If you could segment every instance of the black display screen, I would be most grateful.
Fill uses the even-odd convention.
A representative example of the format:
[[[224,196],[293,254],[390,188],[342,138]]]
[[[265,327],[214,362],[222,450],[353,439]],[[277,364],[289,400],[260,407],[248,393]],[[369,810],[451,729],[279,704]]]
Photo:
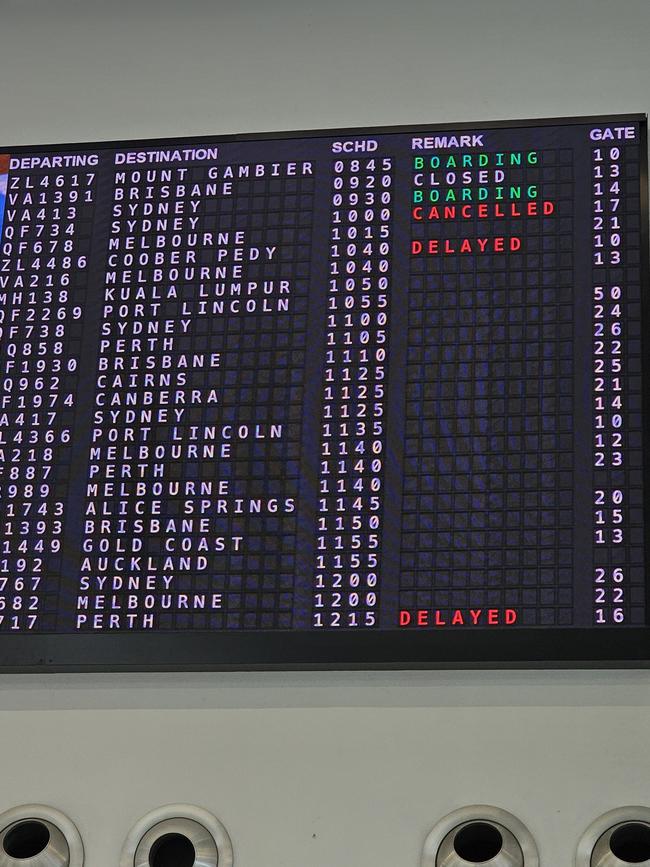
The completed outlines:
[[[648,391],[642,310],[647,290],[647,165],[645,116],[592,118],[7,148],[0,151],[0,665],[10,669],[529,664],[642,664],[650,658],[647,585],[644,405]]]

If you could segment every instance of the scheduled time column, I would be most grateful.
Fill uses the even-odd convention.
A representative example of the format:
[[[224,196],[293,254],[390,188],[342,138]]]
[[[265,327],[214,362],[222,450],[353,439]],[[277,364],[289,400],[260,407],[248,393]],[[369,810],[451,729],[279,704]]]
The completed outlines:
[[[378,615],[385,451],[385,420],[391,254],[393,162],[391,157],[365,156],[334,161],[330,224],[329,281],[327,294],[326,343],[320,440],[320,460],[315,568],[313,582],[312,625],[318,628],[352,628],[377,626]]]

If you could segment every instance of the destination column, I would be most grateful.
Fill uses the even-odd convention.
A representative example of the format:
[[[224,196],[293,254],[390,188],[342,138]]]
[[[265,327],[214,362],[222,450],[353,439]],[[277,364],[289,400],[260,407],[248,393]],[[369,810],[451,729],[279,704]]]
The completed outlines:
[[[109,241],[85,515],[85,541],[77,608],[77,629],[270,629],[291,627],[306,317],[307,275],[310,255],[312,178],[310,163],[229,161],[216,148],[117,153],[112,221]]]

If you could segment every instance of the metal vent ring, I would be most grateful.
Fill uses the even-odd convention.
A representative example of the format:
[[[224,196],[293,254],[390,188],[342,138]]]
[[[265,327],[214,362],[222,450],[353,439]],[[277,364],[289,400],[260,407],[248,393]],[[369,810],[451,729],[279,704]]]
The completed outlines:
[[[84,855],[82,842],[78,831],[74,825],[66,816],[55,809],[44,805],[24,805],[12,809],[0,815],[0,867],[83,867]]]

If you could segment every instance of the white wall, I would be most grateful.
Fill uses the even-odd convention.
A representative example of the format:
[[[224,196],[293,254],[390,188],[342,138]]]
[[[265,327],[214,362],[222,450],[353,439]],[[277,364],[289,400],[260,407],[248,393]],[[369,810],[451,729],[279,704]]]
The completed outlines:
[[[155,806],[172,801],[192,801],[216,812],[232,833],[237,867],[415,867],[426,831],[445,812],[467,803],[491,802],[517,813],[537,838],[544,867],[568,865],[580,831],[599,813],[626,803],[650,803],[650,675],[641,672],[427,673],[324,674],[28,676],[0,678],[0,809],[38,800],[62,808],[77,822],[85,840],[89,867],[116,866],[121,843],[132,823]],[[646,111],[650,101],[649,0],[428,0],[348,0],[253,2],[38,0],[0,0],[0,142],[12,144],[354,125],[468,120]]]
[[[4,144],[231,132],[335,126],[547,116],[646,110],[648,103],[650,9],[646,0],[447,0],[327,0],[319,4],[311,0],[177,0],[0,0],[0,130]]]

